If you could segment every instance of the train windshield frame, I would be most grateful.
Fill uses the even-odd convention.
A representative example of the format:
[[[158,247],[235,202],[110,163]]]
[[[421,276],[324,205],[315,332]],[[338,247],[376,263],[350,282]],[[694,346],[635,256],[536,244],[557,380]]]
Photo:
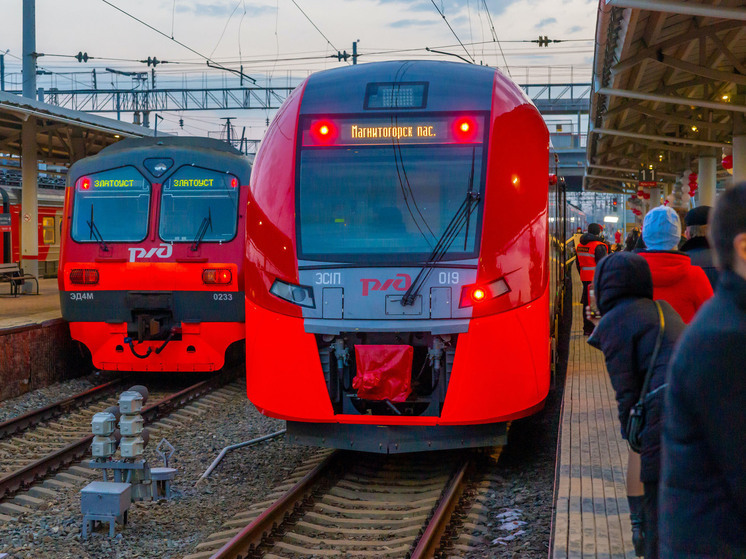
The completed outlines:
[[[124,166],[88,174],[77,178],[74,185],[74,195],[71,230],[71,239],[79,243],[116,242],[141,242],[147,237],[150,213],[151,184],[134,166]]]
[[[159,217],[159,238],[165,242],[190,243],[197,241],[207,243],[219,243],[232,241],[237,235],[239,200],[239,182],[236,176],[223,172],[191,165],[185,165],[176,169],[162,184]]]
[[[298,255],[302,260],[350,263],[380,263],[417,264],[428,260],[470,192],[483,195],[487,160],[487,113],[454,114],[428,113],[423,115],[348,116],[326,119],[310,116],[302,118],[296,173],[296,220]],[[480,244],[483,203],[478,201],[456,235],[450,248],[441,260],[450,261],[477,258]]]

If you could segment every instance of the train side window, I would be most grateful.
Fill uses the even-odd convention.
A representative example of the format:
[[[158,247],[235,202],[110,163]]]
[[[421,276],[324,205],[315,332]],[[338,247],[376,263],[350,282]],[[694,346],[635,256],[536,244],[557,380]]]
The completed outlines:
[[[43,243],[48,245],[55,243],[55,221],[54,217],[43,217],[42,221]]]

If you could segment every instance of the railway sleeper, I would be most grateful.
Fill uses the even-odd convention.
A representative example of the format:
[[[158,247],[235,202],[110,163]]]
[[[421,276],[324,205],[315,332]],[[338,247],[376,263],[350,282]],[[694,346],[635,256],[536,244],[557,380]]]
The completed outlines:
[[[388,508],[384,511],[393,514],[399,513],[406,514],[411,510],[411,507],[420,507],[433,506],[438,500],[439,492],[435,497],[414,500],[407,503],[399,501],[392,501],[376,500],[378,505],[376,509],[381,510],[385,507]],[[333,490],[321,498],[322,502],[340,504],[352,508],[364,506],[360,496],[356,495],[352,498],[341,497],[333,493]]]
[[[442,491],[443,485],[448,479],[445,477],[437,482],[424,483],[420,486],[410,485],[391,485],[358,483],[347,479],[343,479],[338,482],[337,486],[345,489],[373,494],[378,493],[386,493],[399,496],[428,494],[434,491]]]
[[[373,528],[381,527],[386,528],[395,526],[408,525],[415,522],[422,524],[427,520],[428,516],[427,514],[414,515],[396,519],[348,518],[337,516],[330,516],[313,511],[309,511],[305,514],[305,518],[322,522],[335,523],[339,525],[366,526]]]
[[[326,525],[316,524],[305,520],[301,520],[295,523],[296,528],[316,533],[342,534],[348,536],[359,536],[361,541],[367,538],[380,538],[381,535],[404,535],[414,537],[418,535],[421,530],[421,524],[414,523],[410,520],[409,525],[397,528],[392,528],[383,524],[376,527],[371,526],[362,528],[343,528],[334,522],[330,522]]]
[[[379,518],[384,517],[394,519],[405,517],[416,514],[429,514],[432,509],[432,503],[428,506],[422,506],[415,508],[411,508],[403,510],[357,509],[351,509],[343,508],[326,503],[323,499],[315,503],[314,508],[319,511],[350,516],[358,516],[374,518]]]

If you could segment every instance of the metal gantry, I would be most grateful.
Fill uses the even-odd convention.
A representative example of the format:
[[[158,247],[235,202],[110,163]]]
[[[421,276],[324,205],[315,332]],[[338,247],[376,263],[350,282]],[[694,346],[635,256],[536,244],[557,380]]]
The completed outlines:
[[[227,110],[239,109],[258,110],[276,110],[295,87],[287,85],[267,87],[247,86],[225,87],[130,89],[73,89],[65,90],[53,88],[44,91],[44,102],[78,111],[100,113],[116,113],[141,112]],[[543,115],[587,113],[589,108],[590,83],[534,83],[521,86]]]

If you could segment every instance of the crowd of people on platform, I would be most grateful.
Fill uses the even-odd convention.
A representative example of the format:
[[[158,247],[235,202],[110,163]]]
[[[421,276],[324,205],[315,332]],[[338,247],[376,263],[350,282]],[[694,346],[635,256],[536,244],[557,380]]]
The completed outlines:
[[[618,406],[622,437],[640,452],[628,451],[627,488],[634,547],[637,556],[693,559],[746,557],[746,182],[724,191],[713,209],[703,205],[687,212],[683,238],[679,215],[666,205],[652,209],[644,218],[641,231],[635,228],[627,237],[624,250],[614,251],[602,241],[599,224],[590,224],[576,248],[577,263],[583,285],[584,329],[590,345],[602,350]]]

